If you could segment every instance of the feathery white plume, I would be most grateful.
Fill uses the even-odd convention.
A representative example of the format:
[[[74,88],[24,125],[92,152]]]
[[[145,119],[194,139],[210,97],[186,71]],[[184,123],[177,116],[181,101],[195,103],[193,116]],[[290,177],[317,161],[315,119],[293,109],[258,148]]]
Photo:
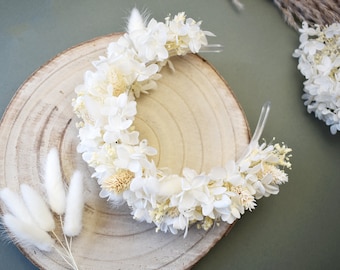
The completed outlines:
[[[50,205],[51,210],[60,215],[64,214],[65,211],[66,197],[61,171],[58,151],[56,148],[52,148],[49,152],[47,156],[45,167],[45,171],[44,184],[46,192],[49,206]]]
[[[5,204],[9,212],[17,218],[26,223],[33,224],[34,224],[34,222],[24,202],[20,196],[9,188],[5,188],[0,191],[0,197]]]
[[[65,235],[72,237],[77,235],[81,232],[82,226],[82,219],[84,202],[83,187],[83,177],[80,171],[75,171],[71,179],[67,197],[66,209],[64,222],[64,226],[63,230]]]
[[[133,8],[130,15],[128,22],[128,33],[132,33],[133,31],[144,30],[145,28],[145,24],[143,18],[137,8]]]
[[[3,221],[6,226],[13,236],[15,238],[14,241],[24,246],[34,246],[44,251],[49,251],[53,248],[54,242],[50,235],[38,227],[24,222],[18,218],[10,214],[5,214],[3,217]]]
[[[37,224],[42,230],[46,231],[50,231],[54,230],[55,226],[54,218],[53,217],[51,212],[46,203],[42,197],[38,192],[28,185],[26,184],[21,184],[20,189],[21,187],[21,193],[24,201],[31,215]]]

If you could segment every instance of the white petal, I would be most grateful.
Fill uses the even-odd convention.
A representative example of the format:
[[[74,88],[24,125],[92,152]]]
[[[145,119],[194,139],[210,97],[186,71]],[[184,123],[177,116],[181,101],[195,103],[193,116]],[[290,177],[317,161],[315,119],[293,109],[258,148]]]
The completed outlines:
[[[233,207],[232,206],[231,212],[234,217],[238,219],[241,217],[240,213],[237,208]]]
[[[225,196],[224,200],[219,200],[215,201],[213,205],[214,205],[215,208],[226,208],[230,206],[231,202],[231,201],[228,197],[228,200]]]
[[[211,212],[212,212],[214,207],[213,206],[212,204],[206,204],[202,206],[202,214],[205,216],[209,216]]]

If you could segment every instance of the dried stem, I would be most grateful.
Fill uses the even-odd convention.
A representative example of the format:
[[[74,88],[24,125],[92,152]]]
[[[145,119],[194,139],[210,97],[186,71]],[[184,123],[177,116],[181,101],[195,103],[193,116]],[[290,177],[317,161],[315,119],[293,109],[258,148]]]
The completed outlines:
[[[63,233],[65,245],[61,240],[55,232],[56,231],[53,231],[51,232],[53,236],[62,249],[64,251],[59,250],[58,246],[54,248],[61,257],[72,269],[77,270],[79,269],[76,262],[74,257],[72,253],[72,237],[70,237],[70,239]],[[63,225],[62,216],[59,216],[61,227],[63,230]]]

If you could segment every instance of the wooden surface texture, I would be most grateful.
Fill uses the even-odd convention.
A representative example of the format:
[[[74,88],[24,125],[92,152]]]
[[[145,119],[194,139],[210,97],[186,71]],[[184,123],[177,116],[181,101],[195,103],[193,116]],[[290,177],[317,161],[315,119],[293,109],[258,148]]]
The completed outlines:
[[[73,113],[71,105],[75,86],[82,83],[84,70],[91,69],[91,62],[104,54],[107,44],[120,36],[116,34],[98,38],[69,49],[57,56],[33,74],[18,90],[4,116],[0,128],[0,188],[7,186],[18,191],[20,183],[27,183],[40,189],[42,181],[42,165],[50,148],[57,147],[60,152],[63,173],[66,183],[75,169],[80,169],[86,174],[86,203],[84,213],[84,227],[82,233],[73,242],[73,251],[80,269],[188,269],[209,251],[221,237],[225,235],[231,227],[222,223],[209,231],[197,230],[194,225],[190,230],[187,237],[183,239],[183,234],[174,235],[155,232],[154,226],[134,221],[130,215],[128,207],[111,208],[106,201],[98,197],[99,190],[95,179],[90,179],[91,171],[76,152],[78,140],[75,124],[78,120]],[[211,167],[225,164],[228,160],[237,158],[249,141],[248,125],[241,108],[226,83],[206,61],[196,55],[189,55],[185,57],[177,57],[172,60],[175,67],[175,72],[165,67],[157,90],[152,91],[150,95],[144,95],[138,101],[138,113],[135,123],[136,129],[140,131],[140,137],[149,139],[149,144],[158,149],[159,153],[154,159],[159,167],[171,167],[174,173],[179,173],[185,166],[201,171],[208,171]],[[41,253],[38,249],[21,249],[40,269],[62,269],[66,264],[54,253]]]

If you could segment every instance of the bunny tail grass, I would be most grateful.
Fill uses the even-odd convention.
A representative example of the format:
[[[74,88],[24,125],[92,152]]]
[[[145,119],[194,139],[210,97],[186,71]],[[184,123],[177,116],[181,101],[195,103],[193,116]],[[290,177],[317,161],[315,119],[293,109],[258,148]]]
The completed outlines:
[[[75,171],[71,179],[71,180],[67,197],[66,211],[65,213],[64,226],[63,230],[65,235],[72,237],[77,235],[81,232],[82,226],[82,219],[84,202],[83,189],[83,177],[80,171]]]
[[[128,30],[127,28],[128,33],[133,33],[131,32],[141,30],[145,29],[145,24],[144,20],[142,16],[138,10],[139,9],[133,8],[130,15],[128,22]]]
[[[21,187],[21,193],[24,201],[31,215],[39,227],[46,232],[54,230],[55,226],[55,224],[53,216],[45,201],[39,193],[27,184],[21,184],[20,189]]]
[[[54,241],[49,234],[38,227],[31,224],[26,223],[17,218],[11,214],[5,214],[3,217],[3,222],[10,232],[13,238],[14,238],[14,242],[23,246],[34,246],[43,251],[51,251],[54,245]]]
[[[34,224],[34,222],[32,217],[29,212],[29,211],[24,203],[24,202],[20,196],[9,188],[5,188],[0,191],[0,197],[6,206],[7,210],[14,216],[24,222],[30,224]]]
[[[54,212],[59,215],[63,215],[65,211],[66,200],[66,196],[62,176],[58,152],[56,148],[52,148],[48,153],[45,165],[45,179],[44,185],[46,192],[48,203]]]

